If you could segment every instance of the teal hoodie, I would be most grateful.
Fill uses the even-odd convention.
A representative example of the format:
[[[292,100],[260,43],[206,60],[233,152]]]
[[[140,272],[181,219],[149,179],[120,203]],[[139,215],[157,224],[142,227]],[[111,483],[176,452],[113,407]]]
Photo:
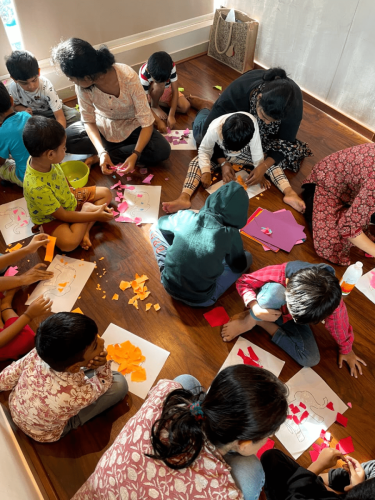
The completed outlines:
[[[213,297],[216,285],[216,280],[224,272],[224,261],[233,272],[240,273],[246,269],[246,258],[239,230],[246,225],[249,200],[246,192],[236,181],[224,185],[209,197],[201,211],[197,214],[190,210],[185,210],[159,219],[157,226],[171,245],[167,251],[164,270],[162,274],[162,283],[169,294],[192,303],[202,303]]]

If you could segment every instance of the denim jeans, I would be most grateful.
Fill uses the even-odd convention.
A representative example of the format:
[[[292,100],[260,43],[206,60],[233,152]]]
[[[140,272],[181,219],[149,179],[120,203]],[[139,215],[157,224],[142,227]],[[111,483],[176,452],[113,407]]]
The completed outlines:
[[[197,144],[198,148],[203,139],[203,129],[207,118],[210,113],[209,109],[203,108],[205,109],[200,110],[197,115],[193,123],[193,136]]]
[[[192,303],[184,299],[182,299],[176,296],[172,296],[173,298],[182,302],[192,307],[211,307],[218,299],[242,274],[248,270],[252,263],[252,256],[249,252],[245,251],[246,259],[246,267],[241,273],[236,273],[232,271],[225,261],[223,262],[224,266],[224,272],[216,279],[216,287],[213,296],[205,302],[199,303]],[[165,260],[168,249],[171,245],[167,238],[159,228],[158,230],[155,223],[150,230],[150,237],[152,248],[160,270],[161,278],[163,273],[165,265]]]
[[[308,325],[297,324],[292,320],[284,323],[281,317],[275,322],[279,327],[271,340],[291,356],[298,363],[305,367],[311,367],[317,365],[320,360],[319,350],[312,331]],[[270,309],[280,309],[285,303],[285,290],[284,286],[278,283],[269,282],[265,284],[258,293],[257,297],[257,301],[260,307]],[[259,321],[254,314],[250,310],[250,314]]]
[[[259,460],[255,455],[247,456],[243,456],[236,453],[227,453],[224,457],[225,461],[232,467],[231,474],[237,486],[242,492],[245,500],[256,500],[259,498],[265,479],[263,468]],[[194,377],[190,375],[181,375],[173,379],[182,385],[184,389],[197,393],[202,389],[199,381]]]

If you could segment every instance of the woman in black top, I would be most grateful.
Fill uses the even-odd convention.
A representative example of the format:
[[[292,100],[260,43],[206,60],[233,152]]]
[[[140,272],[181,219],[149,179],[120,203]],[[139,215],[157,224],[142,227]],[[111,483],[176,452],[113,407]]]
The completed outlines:
[[[265,172],[272,181],[284,194],[284,202],[303,213],[305,209],[305,203],[292,188],[284,172],[285,167],[297,173],[303,159],[312,154],[307,144],[295,139],[303,116],[303,102],[301,90],[295,82],[286,76],[285,70],[278,68],[272,68],[268,70],[254,70],[247,72],[231,83],[214,104],[210,101],[191,96],[188,99],[193,107],[200,110],[193,125],[193,133],[198,146],[202,140],[211,122],[222,115],[242,111],[250,112],[257,119],[263,148],[266,158],[256,169],[252,170],[245,183],[250,186],[260,183],[266,187]],[[172,202],[164,203],[166,211],[171,212],[190,207],[190,197],[198,185],[202,175],[198,166],[190,165],[182,193],[178,199]],[[236,178],[230,157],[226,157],[221,149],[217,146],[212,159],[216,169],[219,164],[221,168],[224,184]]]

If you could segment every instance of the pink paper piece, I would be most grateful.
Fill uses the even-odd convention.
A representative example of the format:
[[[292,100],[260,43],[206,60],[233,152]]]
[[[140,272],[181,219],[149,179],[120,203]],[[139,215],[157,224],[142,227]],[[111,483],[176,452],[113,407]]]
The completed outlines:
[[[306,405],[302,402],[300,402],[299,405],[301,407],[304,409],[306,409]]]
[[[16,275],[18,272],[18,266],[13,266],[15,267],[10,266],[7,270],[4,275],[5,276],[11,277]]]
[[[118,208],[119,212],[122,213],[126,211],[129,207],[127,202],[125,200],[124,202],[120,203],[117,208]]]
[[[292,404],[290,405],[289,406],[293,414],[301,413],[300,412],[301,410],[297,407]]]
[[[329,443],[328,443],[324,441],[321,445],[321,450],[322,450],[329,447]]]
[[[124,185],[124,189],[130,190],[134,190],[135,188],[135,186],[130,186],[126,185],[125,187]]]
[[[178,145],[179,144],[179,140],[173,140],[173,145]]]
[[[337,442],[336,449],[337,449],[343,454],[349,454],[355,451],[351,436],[347,436],[349,437],[340,440],[338,444]]]
[[[128,182],[132,180],[132,177],[128,176],[127,175],[127,180]]]
[[[113,216],[115,216],[119,214],[120,213],[114,210],[112,212]]]
[[[374,257],[373,256],[373,255],[366,253],[365,252],[365,257],[370,258]]]
[[[353,403],[349,402],[347,404],[348,407],[352,408],[352,404]]]
[[[14,212],[12,213],[16,214],[18,211],[18,209],[16,209],[12,211]]]
[[[318,458],[320,453],[314,450],[313,451],[309,451],[309,452],[312,462],[315,462]]]
[[[173,137],[169,136],[165,136],[165,139],[170,143],[174,142],[173,141]]]
[[[142,222],[142,218],[136,217],[134,220],[134,222],[136,225],[140,225]]]
[[[117,174],[121,177],[122,177],[126,174],[118,172],[117,172]]]
[[[190,132],[189,128],[186,128],[183,132],[184,135],[186,135],[190,134]]]
[[[331,402],[329,402],[326,406],[326,408],[331,409],[329,410],[334,411],[333,403]]]
[[[137,197],[142,198],[143,196],[143,194],[137,194]]]
[[[142,182],[142,183],[149,184],[150,184],[151,181],[154,176],[153,174],[149,174]]]
[[[375,272],[373,271],[372,270],[371,275],[372,275],[370,281],[370,286],[375,289]]]
[[[116,222],[126,222],[133,223],[134,221],[134,220],[128,217],[119,216],[116,220]]]
[[[167,133],[170,134],[171,132],[171,130],[168,126],[167,128]]]
[[[117,202],[121,202],[121,198],[117,196],[116,198],[115,196],[115,201]]]
[[[273,234],[272,233],[272,230],[270,228],[262,227],[261,226],[261,230],[264,234],[269,235]]]
[[[21,217],[19,216],[17,216],[17,220],[20,221],[21,219]]]
[[[341,413],[338,412],[336,417],[336,421],[344,427],[346,427],[347,426],[348,418],[344,417]]]
[[[185,139],[181,139],[179,142],[179,144],[188,144],[188,143]]]
[[[315,443],[314,444],[313,442],[312,447],[314,450],[315,451],[319,453],[320,453],[321,449],[321,446],[319,444]]]
[[[119,180],[117,183],[110,187],[110,189],[115,189],[116,187],[121,185],[121,183]]]
[[[320,438],[324,439],[326,432],[324,429],[322,429],[320,434]]]
[[[148,170],[147,168],[143,167],[144,168],[140,168],[140,173],[143,174],[147,174]]]
[[[293,416],[291,415],[287,415],[287,419],[292,420],[293,418]]]
[[[257,455],[258,459],[260,459],[263,453],[268,450],[271,449],[273,449],[275,445],[275,443],[272,439],[268,438],[267,437],[267,442],[258,450]]]

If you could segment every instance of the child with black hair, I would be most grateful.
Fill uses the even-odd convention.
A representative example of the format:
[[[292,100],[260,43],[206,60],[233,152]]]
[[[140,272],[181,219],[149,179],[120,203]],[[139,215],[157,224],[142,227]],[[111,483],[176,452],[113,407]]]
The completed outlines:
[[[171,130],[176,122],[175,115],[176,111],[180,113],[186,114],[190,107],[190,103],[178,89],[176,66],[169,54],[163,51],[159,51],[152,54],[148,61],[142,65],[139,71],[139,77],[151,105],[151,109],[155,119],[155,127],[162,133],[167,133],[167,125]],[[168,115],[162,110],[160,106],[170,108]]]
[[[67,434],[70,430],[75,429],[122,400],[126,396],[128,389],[126,380],[120,372],[111,372],[111,361],[107,361],[104,340],[99,337],[96,323],[87,316],[75,313],[61,312],[47,318],[38,328],[35,341],[36,347],[26,356],[9,366],[0,373],[0,391],[12,390],[9,399],[9,407],[13,420],[20,429],[35,440],[42,442],[54,442]],[[91,369],[83,372],[83,368]]]
[[[191,204],[191,197],[201,181],[203,188],[211,186],[212,173],[216,170],[221,170],[224,184],[236,179],[232,164],[245,165],[251,169],[262,163],[264,158],[257,120],[249,113],[241,112],[227,114],[219,117],[211,123],[198,149],[198,155],[190,163],[181,195],[176,200],[162,203],[163,210],[168,213],[173,213],[179,210],[190,208]],[[264,187],[270,187],[270,182],[264,178]],[[249,176],[244,182],[248,182]]]
[[[107,498],[133,498],[135,491],[145,498],[165,500],[203,500],[222,499],[253,500],[259,497],[264,481],[264,474],[256,454],[265,443],[269,435],[273,435],[286,418],[288,407],[286,386],[267,370],[245,365],[237,365],[226,368],[215,377],[208,393],[204,394],[198,380],[189,375],[181,375],[173,381],[161,380],[150,392],[148,398],[136,415],[126,424],[111,447],[102,457],[94,472],[72,499],[77,500]]]
[[[239,335],[250,330],[256,325],[260,326],[270,334],[273,342],[286,352],[302,366],[315,366],[320,360],[319,350],[309,324],[317,324],[322,321],[339,346],[338,364],[341,369],[344,360],[349,366],[351,375],[357,377],[358,372],[362,374],[361,362],[366,367],[366,363],[355,354],[352,348],[354,337],[338,280],[332,267],[326,264],[315,264],[299,261],[292,261],[279,265],[269,266],[249,274],[242,275],[237,282],[237,289],[249,310],[235,316],[223,327],[221,335],[225,342],[229,342]]]
[[[29,154],[24,145],[22,138],[23,129],[30,116],[27,112],[22,112],[16,113],[14,109],[14,104],[13,97],[10,96],[4,84],[0,81],[0,175],[0,179],[10,182],[22,187],[26,168],[26,164]]]
[[[75,108],[71,108],[63,104],[52,84],[48,79],[40,75],[40,71],[38,62],[34,55],[27,51],[23,51],[15,50],[11,55],[6,58],[6,66],[13,81],[10,86],[10,93],[13,98],[16,111],[25,111],[31,115],[41,115],[50,118],[55,118],[65,128],[80,119],[80,114]]]
[[[31,219],[35,225],[42,226],[44,232],[57,238],[56,244],[62,251],[69,252],[73,250],[80,244],[86,250],[92,246],[89,234],[90,229],[96,221],[108,222],[113,219],[112,210],[108,206],[112,198],[111,192],[108,188],[95,186],[73,189],[69,185],[59,163],[64,159],[66,138],[65,131],[61,124],[54,120],[40,116],[34,116],[28,121],[23,131],[23,141],[31,157],[28,162],[24,182],[24,193]]]

